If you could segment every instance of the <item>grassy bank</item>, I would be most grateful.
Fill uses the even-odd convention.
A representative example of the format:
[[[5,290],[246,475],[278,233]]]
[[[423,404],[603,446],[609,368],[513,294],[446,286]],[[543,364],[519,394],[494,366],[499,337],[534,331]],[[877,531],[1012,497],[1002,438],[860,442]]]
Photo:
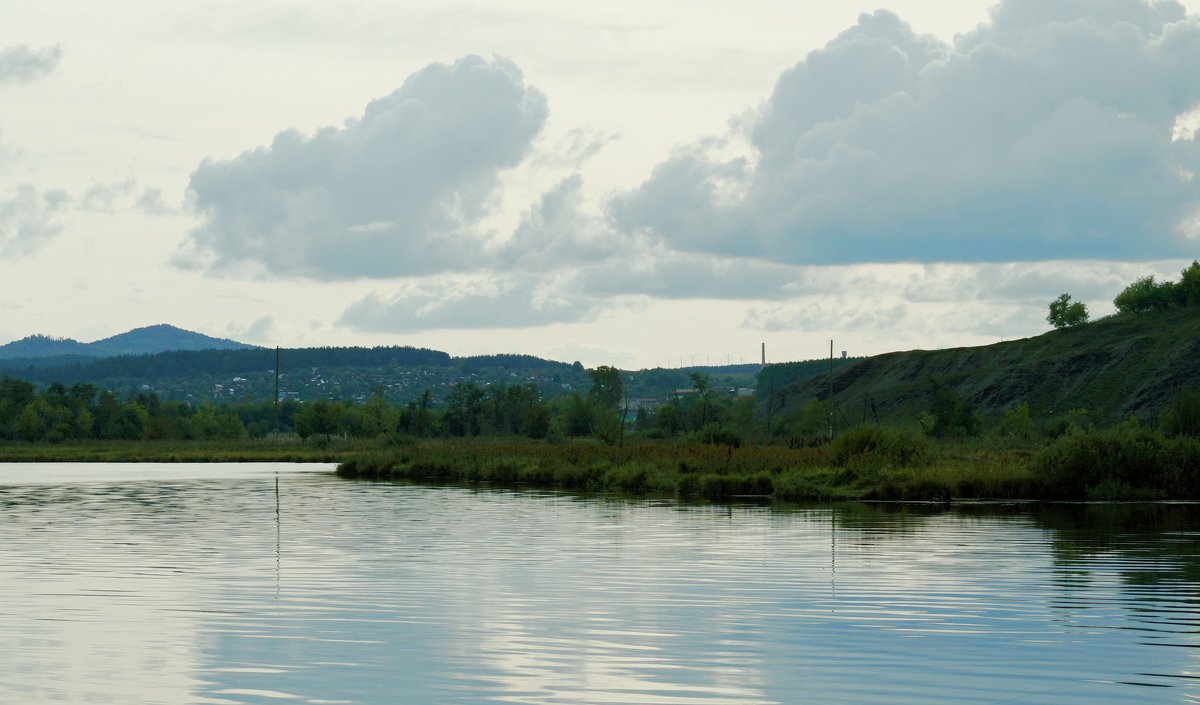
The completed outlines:
[[[385,445],[375,441],[352,441],[327,444],[275,443],[265,439],[226,441],[120,441],[114,440],[51,444],[41,443],[0,443],[0,462],[323,462],[338,463],[365,453],[379,452]]]
[[[754,496],[784,501],[877,499],[882,500],[942,501],[954,498],[1026,498],[1036,496],[1036,484],[1029,468],[1027,451],[967,451],[954,445],[942,452],[922,448],[917,457],[899,458],[894,448],[857,448],[846,442],[822,448],[795,449],[779,446],[730,447],[679,441],[641,441],[621,447],[592,443],[557,444],[487,439],[423,440],[396,450],[365,454],[342,463],[338,475],[353,479],[470,482],[662,494],[716,500]]]
[[[255,441],[101,441],[55,444],[0,443],[0,462],[339,462],[338,475],[350,479],[456,482],[655,494],[717,501],[750,496],[782,501],[849,500],[946,501],[956,499],[1144,500],[1163,499],[1200,499],[1200,438],[1181,436],[1172,437],[1130,423],[1104,429],[1071,432],[1057,439],[1016,441],[994,437],[935,441],[913,432],[889,427],[861,426],[845,431],[832,443],[809,448],[774,445],[719,445],[691,439],[637,439],[620,446],[585,440],[551,442],[516,438],[453,438],[315,443]]]

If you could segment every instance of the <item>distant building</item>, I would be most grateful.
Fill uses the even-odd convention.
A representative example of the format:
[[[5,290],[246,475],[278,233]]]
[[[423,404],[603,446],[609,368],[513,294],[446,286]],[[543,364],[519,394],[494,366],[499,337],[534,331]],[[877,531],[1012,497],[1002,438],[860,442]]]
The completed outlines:
[[[643,409],[649,412],[655,411],[666,402],[662,400],[654,398],[631,398],[627,400],[629,411],[634,412]]]

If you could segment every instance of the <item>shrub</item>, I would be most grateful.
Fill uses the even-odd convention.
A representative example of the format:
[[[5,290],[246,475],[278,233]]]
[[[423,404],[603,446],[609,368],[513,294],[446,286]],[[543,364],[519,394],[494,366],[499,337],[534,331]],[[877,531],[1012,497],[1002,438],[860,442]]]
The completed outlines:
[[[1056,499],[1142,499],[1154,497],[1195,497],[1200,488],[1200,442],[1191,438],[1170,439],[1131,421],[1119,426],[1101,430],[1079,431],[1065,435],[1035,455],[1032,462],[1036,479],[1042,486],[1044,496]]]
[[[875,425],[863,425],[846,430],[833,441],[830,451],[834,464],[845,467],[852,459],[867,456],[884,459],[892,463],[904,466],[914,465],[926,462],[929,456],[930,445],[927,439],[909,430]]]
[[[741,448],[743,440],[740,434],[733,430],[720,428],[714,424],[709,424],[700,432],[699,437],[702,442],[713,445],[725,446],[729,448]]]
[[[1183,436],[1200,437],[1200,389],[1183,389],[1171,402],[1160,418],[1160,425],[1164,433],[1171,436]]]
[[[1113,303],[1119,313],[1145,313],[1157,309],[1165,308],[1168,302],[1160,285],[1154,281],[1154,276],[1147,276],[1137,280],[1121,291],[1114,299]]]
[[[1032,436],[1035,427],[1028,402],[1023,401],[1018,404],[1004,411],[1004,418],[1000,426],[1001,435],[1023,439],[1027,439]]]
[[[1057,417],[1046,423],[1044,433],[1051,438],[1057,438],[1073,432],[1091,430],[1093,426],[1088,409],[1077,408],[1069,411],[1062,416]]]
[[[973,436],[978,434],[981,426],[981,421],[973,403],[959,395],[946,385],[935,381],[933,385],[930,411],[921,417],[922,426],[928,435],[937,437],[960,436]]]

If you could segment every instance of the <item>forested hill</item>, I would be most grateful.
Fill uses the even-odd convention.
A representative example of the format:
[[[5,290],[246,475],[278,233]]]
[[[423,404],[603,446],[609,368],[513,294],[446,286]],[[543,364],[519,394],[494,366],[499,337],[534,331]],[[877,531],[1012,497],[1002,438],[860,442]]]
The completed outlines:
[[[999,417],[1003,411],[1026,401],[1035,419],[1050,419],[1083,409],[1094,423],[1113,423],[1134,415],[1146,421],[1159,411],[1183,388],[1200,386],[1200,306],[1162,311],[1119,315],[1077,327],[1052,331],[1041,336],[980,347],[890,353],[869,358],[836,369],[833,378],[833,405],[837,416],[845,422],[871,421],[914,422],[918,415],[929,409],[934,392],[940,385],[969,402],[982,417]],[[830,382],[824,374],[779,388],[770,399],[772,413],[785,417],[796,413],[810,399],[826,400]]]
[[[166,324],[161,324],[139,328],[89,343],[85,343],[65,338],[54,338],[43,335],[34,335],[0,346],[0,360],[22,360],[21,366],[45,366],[45,362],[32,361],[52,357],[57,363],[77,361],[81,358],[150,354],[171,351],[219,350],[248,350],[256,347],[232,340],[214,337],[182,329]]]
[[[158,380],[200,376],[224,378],[255,373],[274,372],[276,350],[255,348],[236,350],[175,351],[148,355],[124,355],[111,358],[75,360],[52,366],[31,366],[31,360],[0,360],[0,371],[36,384],[61,383],[65,384],[100,383],[111,380],[123,380],[129,383],[143,384]],[[378,368],[390,366],[418,367],[450,365],[451,357],[443,352],[413,347],[325,347],[280,350],[284,374],[294,374],[298,371],[306,372],[314,368]]]
[[[362,400],[381,392],[390,402],[402,403],[419,398],[428,390],[439,401],[460,384],[512,386],[534,384],[546,399],[587,391],[592,381],[582,365],[517,354],[501,354],[455,357],[441,351],[410,347],[323,347],[280,350],[281,397],[298,400],[333,399]],[[68,356],[0,360],[0,377],[9,376],[43,387],[55,383],[67,385],[88,384],[114,391],[125,398],[152,392],[161,398],[197,402],[259,401],[275,398],[275,349],[250,349],[163,352],[158,354],[99,358]],[[692,373],[706,375],[712,389],[730,391],[753,386],[757,365],[710,368],[655,369],[623,373],[624,391],[631,398],[665,399],[674,392],[692,387]]]

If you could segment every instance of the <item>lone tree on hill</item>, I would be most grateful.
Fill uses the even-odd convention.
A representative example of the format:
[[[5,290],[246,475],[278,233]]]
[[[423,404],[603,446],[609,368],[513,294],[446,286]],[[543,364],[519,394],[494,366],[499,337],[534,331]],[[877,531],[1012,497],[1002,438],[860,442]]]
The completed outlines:
[[[1089,316],[1086,305],[1081,302],[1072,302],[1070,294],[1064,293],[1049,304],[1049,311],[1046,320],[1058,329],[1078,326],[1088,322]]]

